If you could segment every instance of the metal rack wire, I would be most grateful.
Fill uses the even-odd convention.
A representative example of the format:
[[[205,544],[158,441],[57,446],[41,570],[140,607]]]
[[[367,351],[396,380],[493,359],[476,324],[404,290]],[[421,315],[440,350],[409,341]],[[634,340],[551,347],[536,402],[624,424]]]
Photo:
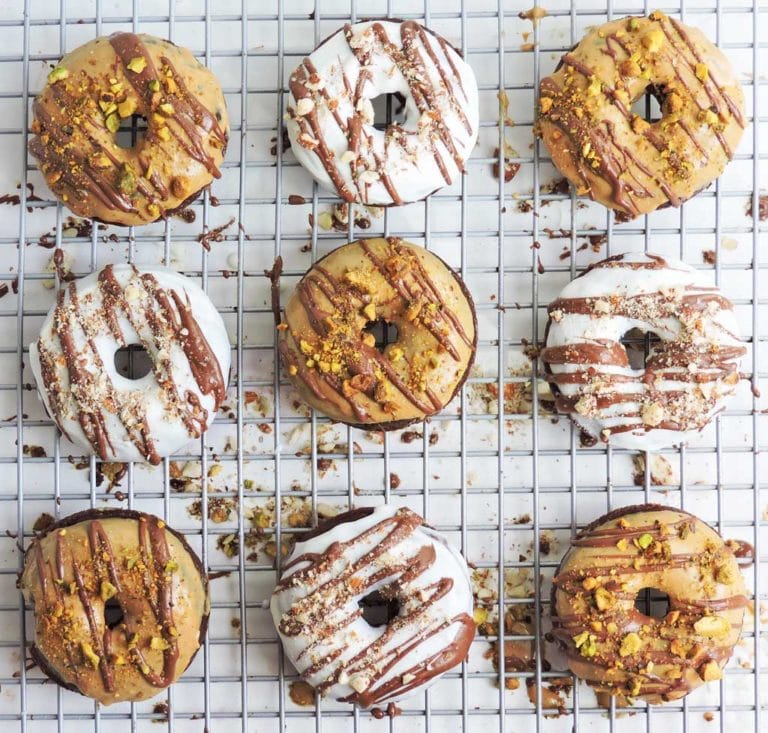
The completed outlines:
[[[532,4],[497,0],[169,0],[54,0],[5,0],[0,18],[0,194],[18,183],[19,209],[0,208],[0,280],[12,290],[0,302],[0,461],[8,467],[0,495],[0,528],[10,530],[0,549],[0,718],[23,731],[84,727],[138,730],[158,721],[178,730],[328,731],[365,729],[503,731],[529,726],[539,730],[765,730],[767,715],[762,690],[768,651],[760,620],[768,595],[765,555],[767,494],[760,492],[764,458],[761,360],[768,336],[760,327],[764,308],[766,226],[743,214],[747,201],[757,213],[768,153],[768,8],[756,0],[687,0],[662,9],[706,29],[743,72],[751,125],[734,163],[715,186],[684,207],[621,225],[600,208],[544,186],[555,174],[532,132],[537,81],[592,23],[654,9],[648,2],[544,2],[548,16],[535,23],[517,16]],[[281,141],[287,76],[302,56],[345,21],[385,16],[420,19],[456,44],[479,74],[482,124],[479,145],[461,182],[419,204],[386,212],[364,233],[396,234],[432,247],[460,271],[475,295],[480,325],[479,368],[453,406],[414,433],[376,436],[345,428],[329,434],[328,422],[296,406],[277,369],[267,281],[262,273],[279,254],[285,259],[284,291],[325,251],[363,234],[350,215],[346,235],[306,224],[337,201],[312,185]],[[288,528],[281,496],[309,500],[313,520],[321,504],[407,503],[449,534],[478,568],[495,571],[496,607],[526,606],[532,613],[532,635],[477,638],[468,662],[405,707],[401,717],[379,723],[357,709],[324,701],[305,708],[291,702],[287,684],[296,677],[281,655],[265,607],[276,573],[269,554],[251,558],[245,550],[252,532],[247,508],[275,498],[274,526],[263,533],[279,548]],[[562,674],[546,638],[549,578],[570,535],[581,525],[616,505],[662,500],[694,511],[729,536],[751,541],[758,559],[747,578],[755,599],[754,630],[745,634],[739,657],[722,682],[662,708],[604,709],[577,683],[556,720],[543,705],[542,686]],[[43,233],[70,258],[78,276],[113,261],[162,262],[200,280],[224,315],[235,349],[230,404],[197,447],[154,470],[131,464],[115,492],[99,481],[98,461],[76,457],[46,418],[30,385],[26,348],[51,303],[58,276],[46,268],[51,251],[36,245]],[[524,354],[541,336],[545,305],[561,285],[592,260],[637,247],[667,252],[707,269],[735,302],[752,353],[748,376],[730,409],[694,443],[662,457],[673,479],[656,476],[650,459],[633,472],[632,455],[624,451],[580,448],[577,432],[549,412],[535,366]],[[190,47],[222,79],[233,122],[223,180],[195,206],[196,223],[173,221],[140,229],[74,232],[26,154],[31,100],[44,78],[45,66],[90,37],[127,29],[158,34]],[[43,511],[59,517],[88,506],[118,505],[156,512],[189,536],[209,570],[232,574],[213,582],[212,625],[204,647],[187,674],[157,702],[103,708],[54,686],[24,663],[33,625],[13,586],[36,518]],[[486,654],[492,641],[530,641],[535,646],[535,670],[493,669]],[[509,159],[521,168],[509,184],[490,175],[494,161],[503,169],[505,140],[520,149]],[[208,254],[195,240],[200,232],[226,223],[235,220]],[[500,125],[498,90],[506,89],[515,126]],[[223,497],[232,501],[226,521],[208,516],[212,503]],[[195,466],[184,492],[177,488],[178,466]],[[230,558],[220,551],[222,537],[242,550]],[[525,679],[532,678],[535,704],[527,697]],[[185,510],[199,500],[199,520]],[[523,393],[524,410],[511,398]]]

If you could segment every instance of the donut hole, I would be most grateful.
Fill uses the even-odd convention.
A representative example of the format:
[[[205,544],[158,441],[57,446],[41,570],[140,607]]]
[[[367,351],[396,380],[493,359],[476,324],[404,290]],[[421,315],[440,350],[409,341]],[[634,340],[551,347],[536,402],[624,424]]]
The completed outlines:
[[[369,333],[373,335],[375,339],[375,345],[378,350],[382,351],[389,345],[397,342],[399,335],[398,327],[393,323],[389,322],[382,318],[377,319],[369,322],[364,329],[364,333]]]
[[[391,620],[398,616],[400,608],[400,604],[398,599],[384,594],[379,590],[375,590],[362,598],[358,602],[358,606],[361,610],[363,619],[372,627],[376,628],[389,624]]]
[[[666,96],[660,87],[653,85],[648,85],[643,94],[636,98],[631,107],[631,113],[638,116],[651,124],[659,121],[663,115],[663,107]]]
[[[406,119],[406,96],[400,92],[395,92],[383,94],[371,99],[374,112],[374,120],[373,125],[376,129],[385,130],[392,124],[403,126]]]
[[[115,136],[116,143],[120,148],[127,149],[131,149],[137,146],[145,136],[148,127],[147,120],[143,115],[135,114],[129,118],[125,118],[122,122]]]
[[[125,615],[122,607],[117,599],[113,597],[107,600],[104,607],[104,616],[105,624],[109,629],[113,629],[122,623]]]
[[[114,364],[115,368],[119,374],[127,379],[136,380],[143,378],[152,371],[152,362],[149,355],[143,345],[139,344],[132,344],[121,348],[116,351],[114,357]]]
[[[644,370],[648,359],[655,345],[659,344],[661,340],[655,333],[644,331],[638,328],[633,328],[628,331],[621,337],[620,341],[625,348],[631,369]]]
[[[635,599],[634,606],[637,611],[650,618],[658,619],[662,619],[669,613],[670,607],[669,596],[664,592],[656,588],[650,587],[645,587],[639,591]]]

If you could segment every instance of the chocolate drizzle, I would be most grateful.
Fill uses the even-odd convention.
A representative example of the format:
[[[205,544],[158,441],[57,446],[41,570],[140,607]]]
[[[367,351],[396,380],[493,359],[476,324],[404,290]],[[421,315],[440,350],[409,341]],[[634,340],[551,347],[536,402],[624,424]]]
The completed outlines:
[[[404,551],[397,549],[405,542],[409,542],[424,521],[408,509],[400,509],[394,514],[379,521],[347,540],[332,541],[322,553],[301,553],[291,559],[274,593],[273,602],[282,611],[278,627],[285,637],[306,637],[306,642],[296,660],[304,679],[310,680],[320,694],[347,680],[365,680],[364,686],[350,683],[354,691],[342,700],[367,707],[385,703],[422,685],[464,659],[475,633],[475,623],[467,612],[445,617],[436,608],[453,589],[454,581],[450,576],[426,584],[419,582],[422,575],[435,566],[436,552],[434,545],[424,544],[413,557],[400,557]],[[354,645],[354,652],[342,659],[343,645],[334,646],[332,640],[344,638],[362,616],[362,610],[355,605],[355,600],[364,596],[374,588],[382,597],[400,600],[400,611],[371,643]],[[425,657],[419,649],[438,634],[447,640],[447,644]],[[394,675],[390,672],[406,659],[414,663]],[[342,514],[334,524],[361,519],[354,512],[348,521]],[[281,599],[289,594],[294,595],[287,608]],[[310,536],[316,537],[333,530],[330,526]],[[347,613],[346,608],[353,606],[355,611]],[[356,558],[345,563],[343,558]]]
[[[358,32],[348,23],[341,31],[360,67],[354,88],[343,69],[335,72],[342,75],[343,96],[347,97],[351,112],[346,118],[340,110],[340,100],[333,97],[329,90],[330,80],[321,78],[326,69],[318,69],[310,57],[305,59],[291,76],[289,87],[296,104],[287,110],[298,129],[298,143],[316,155],[338,193],[347,202],[368,202],[371,182],[367,177],[373,174],[381,182],[394,205],[403,204],[403,197],[388,174],[390,146],[399,146],[408,154],[419,146],[427,145],[445,183],[449,184],[453,181],[443,155],[449,155],[458,171],[464,170],[465,155],[448,125],[447,114],[456,119],[471,140],[475,132],[464,108],[468,101],[459,66],[453,55],[458,53],[448,44],[414,21],[399,22],[400,44],[393,43],[383,23],[377,22]],[[364,88],[371,79],[370,65],[377,63],[377,55],[383,55],[398,70],[421,117],[418,124],[430,127],[426,135],[394,122],[386,129],[383,155],[375,150],[374,137],[370,130],[371,121],[364,116],[363,109],[368,98]],[[351,160],[344,162],[328,147],[324,126],[334,123],[347,138]],[[302,102],[312,103],[308,113],[301,109]],[[318,108],[331,112],[325,118],[319,114]],[[354,186],[347,184],[346,168]],[[366,42],[360,42],[360,37],[373,36]]]
[[[41,335],[37,343],[41,369],[41,389],[47,393],[52,417],[62,429],[73,403],[77,413],[77,419],[94,452],[104,461],[120,457],[107,427],[109,413],[120,421],[128,437],[142,456],[151,463],[158,464],[162,457],[157,450],[148,425],[143,400],[137,400],[131,391],[115,387],[95,342],[107,330],[117,349],[130,344],[120,325],[120,318],[127,320],[151,359],[155,381],[161,387],[166,411],[170,417],[177,416],[184,424],[190,437],[199,437],[208,425],[209,412],[202,405],[198,396],[187,390],[182,396],[174,377],[176,368],[171,354],[174,344],[180,345],[201,394],[212,398],[215,411],[225,397],[226,383],[218,358],[211,348],[192,312],[189,296],[161,287],[155,275],[141,272],[134,267],[124,287],[117,278],[111,264],[99,273],[97,281],[101,304],[96,317],[86,314],[81,306],[77,282],[72,282],[59,292],[50,334]],[[68,377],[63,381],[55,360],[58,350],[63,355]],[[131,289],[131,300],[125,293]]]

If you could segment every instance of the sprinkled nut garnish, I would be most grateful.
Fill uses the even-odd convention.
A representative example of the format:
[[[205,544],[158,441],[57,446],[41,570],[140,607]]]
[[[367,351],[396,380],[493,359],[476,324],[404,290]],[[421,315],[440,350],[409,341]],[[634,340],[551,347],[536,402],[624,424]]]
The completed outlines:
[[[663,47],[665,38],[664,33],[661,29],[655,28],[651,30],[643,37],[642,42],[643,46],[652,54],[657,53]]]
[[[69,70],[61,66],[57,66],[48,74],[47,79],[48,83],[53,84],[57,82],[69,78]]]
[[[148,86],[149,90],[154,93],[160,91],[160,84],[159,80],[155,79],[153,79],[149,81]]]
[[[137,74],[140,74],[146,68],[147,62],[145,57],[141,56],[136,56],[138,57],[133,57],[127,65],[127,69]]]
[[[93,668],[98,668],[100,663],[100,657],[95,653],[91,644],[87,642],[81,642],[81,650],[87,661],[91,664]]]
[[[105,602],[116,595],[117,589],[113,584],[106,580],[102,580],[100,588],[100,596],[101,600]]]
[[[118,187],[122,193],[129,195],[135,193],[137,186],[137,182],[136,175],[128,164],[124,164],[119,176],[118,183]]]
[[[118,114],[113,113],[108,116],[106,120],[106,127],[110,132],[115,133],[119,130],[120,124],[120,119]]]
[[[147,211],[150,216],[156,218],[160,216],[161,211],[159,206],[155,203],[149,203],[147,206]]]
[[[593,590],[598,586],[598,582],[596,578],[589,576],[582,581],[582,586],[585,590],[589,591]]]
[[[736,578],[736,575],[732,565],[726,562],[718,567],[715,574],[715,578],[718,583],[728,585],[734,582]]]
[[[574,637],[573,636],[573,641],[583,657],[593,657],[597,652],[596,638],[594,634],[589,634],[586,630]]]
[[[694,629],[698,634],[714,638],[724,638],[731,632],[731,622],[726,618],[715,614],[710,616],[704,616],[694,623]]]
[[[159,105],[160,111],[166,116],[171,116],[175,114],[175,110],[172,104],[168,103],[163,103]]]
[[[551,108],[553,104],[553,99],[550,97],[541,97],[540,102],[540,110],[541,114],[547,114]]]
[[[645,404],[642,409],[641,416],[643,423],[652,427],[657,426],[663,422],[665,418],[665,410],[663,406],[654,402],[655,403]]]
[[[488,618],[488,610],[482,607],[475,607],[473,613],[473,617],[475,622],[478,626],[483,624]]]
[[[315,105],[314,101],[310,98],[305,97],[298,100],[296,104],[295,110],[295,114],[300,117],[307,115],[315,109]]]
[[[629,632],[622,640],[619,651],[619,655],[623,657],[629,656],[638,653],[642,647],[642,642],[640,636],[634,632]]]
[[[171,135],[167,127],[162,127],[157,130],[157,135],[161,140],[166,141],[170,140]]]
[[[176,572],[179,568],[178,562],[172,559],[165,564],[164,569],[166,573],[172,573]]]
[[[644,533],[637,538],[637,544],[640,548],[644,550],[648,548],[652,544],[654,540],[653,536],[649,533]]]
[[[129,117],[134,114],[137,108],[137,103],[134,97],[128,97],[127,99],[117,105],[117,112],[121,118],[125,118]]]
[[[616,599],[614,594],[604,588],[600,587],[595,590],[594,596],[596,604],[599,610],[603,611],[611,608],[616,604]]]
[[[162,651],[170,648],[169,642],[165,639],[161,637],[153,636],[150,641],[150,648],[154,650],[158,650]]]
[[[366,317],[370,322],[376,320],[376,308],[375,304],[371,302],[364,307],[363,312]]]
[[[709,69],[707,65],[703,63],[697,63],[695,66],[695,72],[696,78],[703,82],[707,80],[709,76]]]
[[[622,538],[617,541],[616,546],[619,550],[623,551],[627,551],[629,546],[628,540],[626,538]]]
[[[398,347],[392,347],[389,352],[389,360],[393,362],[397,362],[404,358],[404,350]]]
[[[358,674],[353,676],[349,680],[349,684],[355,691],[359,693],[363,693],[370,685],[370,679],[364,675]]]
[[[722,679],[722,670],[717,662],[713,660],[710,660],[700,667],[698,671],[699,676],[706,682],[714,681]]]

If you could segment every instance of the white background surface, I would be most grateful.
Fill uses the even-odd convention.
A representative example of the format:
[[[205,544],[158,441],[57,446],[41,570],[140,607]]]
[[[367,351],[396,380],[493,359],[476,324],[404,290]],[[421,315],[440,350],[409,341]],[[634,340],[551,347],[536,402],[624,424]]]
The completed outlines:
[[[680,505],[720,527],[724,535],[767,546],[768,493],[759,489],[765,466],[768,355],[766,351],[766,223],[758,233],[744,212],[755,183],[768,189],[768,12],[760,12],[757,50],[751,2],[686,1],[682,17],[719,41],[744,81],[749,116],[758,100],[759,120],[747,130],[737,155],[718,183],[679,210],[670,209],[618,226],[603,207],[561,195],[538,195],[538,188],[558,177],[532,136],[535,80],[552,70],[559,56],[590,26],[606,19],[606,6],[598,2],[544,2],[551,14],[537,26],[516,16],[530,3],[445,0],[429,3],[320,0],[313,20],[311,1],[233,0],[94,2],[29,0],[26,27],[22,0],[3,0],[0,17],[0,194],[15,192],[16,183],[30,181],[41,198],[28,214],[19,206],[0,206],[0,277],[19,286],[0,300],[0,530],[23,531],[26,546],[35,519],[43,512],[62,516],[89,506],[130,506],[164,516],[199,549],[208,568],[234,572],[212,584],[213,611],[208,642],[184,678],[169,693],[172,726],[178,730],[324,731],[381,730],[576,730],[666,731],[766,730],[768,713],[755,668],[767,664],[765,639],[756,644],[751,622],[724,681],[701,689],[679,704],[606,716],[583,685],[569,697],[567,714],[551,721],[526,698],[524,673],[517,691],[499,692],[484,640],[478,639],[466,666],[405,705],[406,714],[389,723],[331,702],[314,709],[295,706],[286,694],[293,671],[281,661],[265,602],[276,578],[269,556],[228,558],[216,547],[219,536],[249,531],[248,512],[279,492],[333,505],[391,502],[408,504],[450,535],[474,564],[509,571],[508,602],[527,602],[536,585],[546,621],[550,577],[575,527],[614,507],[648,500]],[[423,203],[392,210],[369,229],[426,244],[462,272],[477,303],[481,342],[476,374],[459,399],[409,444],[394,432],[383,441],[309,417],[285,383],[275,400],[275,357],[268,282],[262,274],[279,252],[285,259],[284,296],[313,260],[354,235],[310,229],[307,214],[325,212],[336,199],[317,192],[289,151],[277,158],[269,152],[282,116],[286,78],[300,58],[354,14],[418,17],[465,51],[481,86],[481,135],[464,180]],[[500,412],[489,390],[532,381],[523,346],[542,337],[546,305],[575,271],[606,255],[645,247],[704,268],[734,301],[750,353],[745,364],[766,397],[758,399],[744,380],[727,413],[684,450],[667,451],[672,484],[654,487],[647,475],[635,486],[631,453],[581,448],[568,422],[543,411]],[[234,376],[229,406],[206,438],[178,460],[190,474],[220,471],[181,494],[168,487],[173,466],[133,466],[121,482],[122,502],[96,484],[95,461],[79,469],[77,450],[58,437],[30,384],[25,353],[54,297],[48,265],[52,252],[36,243],[51,230],[78,275],[128,258],[138,264],[166,263],[200,280],[226,319],[233,347]],[[219,76],[227,96],[233,128],[223,178],[212,188],[220,207],[199,200],[192,225],[176,220],[131,231],[112,227],[89,238],[68,237],[65,210],[58,208],[24,150],[29,101],[44,82],[49,63],[95,35],[130,29],[161,35],[194,49]],[[14,585],[20,559],[14,536],[0,536],[0,719],[18,731],[155,729],[153,703],[96,710],[91,701],[45,683],[38,669],[21,674],[23,639],[33,632]],[[506,88],[514,125],[505,131],[522,167],[513,181],[502,186],[491,174],[492,155],[500,140],[497,91]],[[195,499],[217,493],[241,500],[226,522],[201,521],[186,511]],[[765,622],[768,563],[746,573]],[[204,226],[216,227],[233,217],[237,221],[207,255],[196,240]],[[655,8],[640,2],[609,3],[614,18]],[[610,237],[599,253],[581,247],[589,233]],[[536,551],[541,533],[555,540],[548,556]],[[46,457],[23,457],[23,445],[43,446]],[[535,212],[520,213],[519,201],[534,198]],[[290,193],[307,197],[305,206],[288,206]],[[717,268],[703,262],[704,250],[716,251]],[[319,452],[333,460],[329,469],[316,462]],[[563,238],[550,238],[545,229],[566,230]],[[399,488],[390,488],[389,473],[400,476]]]

